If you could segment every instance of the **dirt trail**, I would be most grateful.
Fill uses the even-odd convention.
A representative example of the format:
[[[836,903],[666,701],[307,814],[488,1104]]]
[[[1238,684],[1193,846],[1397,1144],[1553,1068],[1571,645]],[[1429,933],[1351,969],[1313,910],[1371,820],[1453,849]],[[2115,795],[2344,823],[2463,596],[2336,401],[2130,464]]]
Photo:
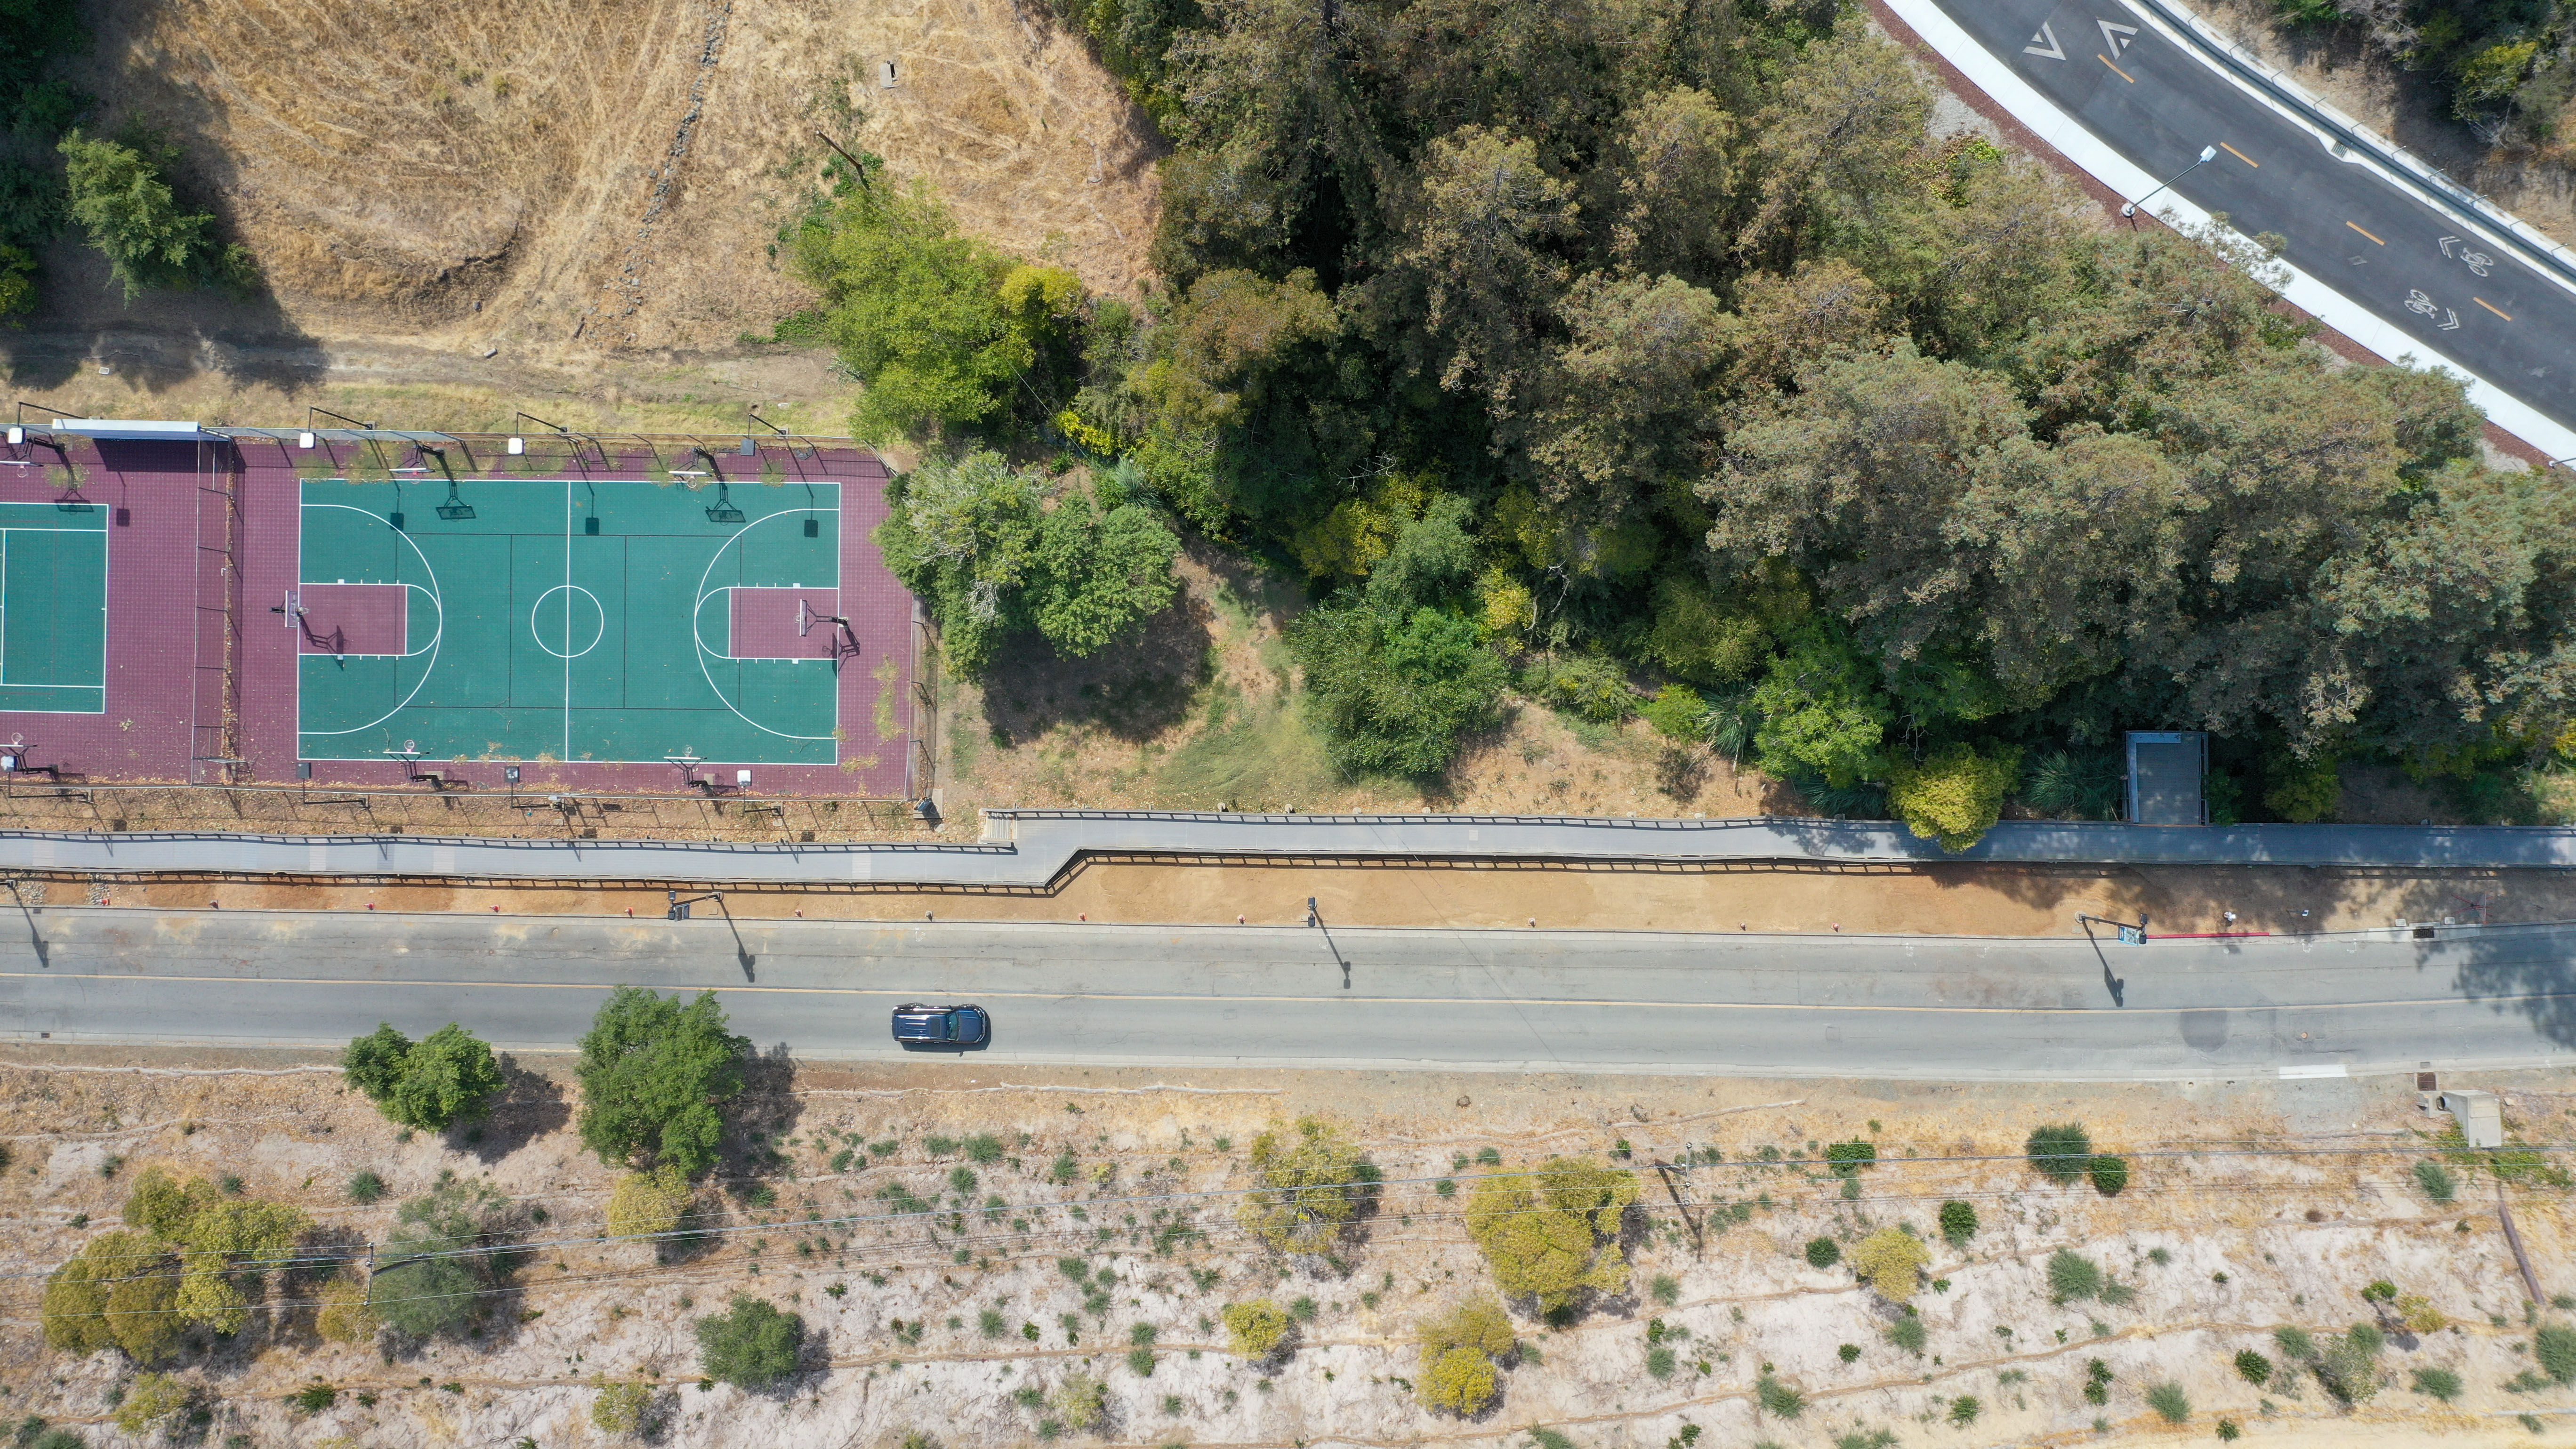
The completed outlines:
[[[2143,911],[2156,935],[2237,931],[2286,934],[2477,918],[2480,899],[2491,923],[2576,920],[2576,883],[2560,872],[2413,873],[2250,868],[2210,869],[1932,865],[1902,868],[1571,866],[1539,863],[1221,862],[1189,864],[1092,860],[1078,865],[1053,893],[923,891],[826,883],[729,887],[725,903],[739,919],[970,920],[1226,925],[1302,923],[1310,896],[1331,925],[1450,928],[1618,929],[1720,932],[2062,936],[2077,931],[2076,911],[2134,921]],[[664,887],[176,876],[115,879],[54,872],[21,878],[30,902],[167,909],[408,911],[657,917],[665,907]]]

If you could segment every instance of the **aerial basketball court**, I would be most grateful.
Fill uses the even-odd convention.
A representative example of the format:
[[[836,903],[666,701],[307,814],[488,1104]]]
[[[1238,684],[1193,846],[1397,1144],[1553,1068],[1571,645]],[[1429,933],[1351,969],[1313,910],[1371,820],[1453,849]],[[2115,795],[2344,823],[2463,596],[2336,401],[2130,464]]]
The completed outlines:
[[[278,604],[279,625],[296,633],[298,758],[315,761],[490,757],[655,765],[686,758],[744,764],[834,764],[839,750],[838,672],[860,653],[840,601],[841,487],[835,482],[685,488],[649,481],[511,480],[478,484],[303,482],[298,582]]]

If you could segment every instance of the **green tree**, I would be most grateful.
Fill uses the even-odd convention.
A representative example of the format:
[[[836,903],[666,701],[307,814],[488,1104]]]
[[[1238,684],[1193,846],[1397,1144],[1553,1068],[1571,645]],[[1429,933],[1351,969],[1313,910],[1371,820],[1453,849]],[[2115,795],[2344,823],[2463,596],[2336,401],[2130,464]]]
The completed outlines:
[[[341,1062],[347,1083],[372,1100],[381,1104],[390,1098],[401,1080],[413,1043],[388,1023],[381,1023],[374,1032],[354,1039],[344,1051]]]
[[[1490,1176],[1478,1184],[1465,1215],[1467,1231],[1486,1257],[1505,1296],[1534,1298],[1543,1313],[1571,1308],[1586,1292],[1617,1293],[1628,1284],[1628,1265],[1616,1242],[1621,1216],[1637,1200],[1639,1186],[1634,1173],[1553,1157],[1532,1170]]]
[[[217,220],[211,213],[186,211],[164,176],[178,156],[177,150],[150,133],[131,131],[119,139],[95,138],[75,129],[63,138],[58,148],[66,159],[68,216],[86,231],[90,244],[103,255],[129,300],[150,289],[182,289],[213,283],[247,287],[256,271],[245,248],[223,245],[216,236]]]
[[[504,1247],[518,1231],[507,1201],[483,1183],[464,1180],[445,1172],[430,1191],[406,1202],[398,1209],[395,1228],[378,1254],[368,1293],[371,1305],[384,1322],[417,1340],[454,1334],[481,1320],[494,1291],[506,1285],[516,1260]]]
[[[389,1025],[381,1023],[374,1033],[354,1039],[343,1055],[344,1074],[351,1085],[376,1102],[388,1118],[409,1127],[442,1131],[453,1122],[476,1120],[488,1114],[490,1100],[507,1086],[488,1044],[451,1022],[415,1045]]]
[[[1170,605],[1179,585],[1172,569],[1179,541],[1150,509],[1124,500],[1103,511],[1093,495],[1072,491],[1048,506],[1045,484],[989,451],[975,450],[955,459],[933,458],[889,488],[890,515],[874,535],[897,578],[930,603],[951,661],[970,678],[988,669],[1013,633],[1032,629],[1061,654],[1078,658],[1095,652]]]
[[[614,990],[582,1040],[577,1071],[584,1098],[578,1126],[583,1143],[613,1167],[640,1159],[672,1163],[693,1176],[713,1165],[722,1130],[721,1106],[742,1088],[742,1061],[751,1048],[748,1039],[731,1034],[713,991],[704,991],[691,1001],[663,997],[647,989],[620,986]]]
[[[136,1364],[147,1367],[163,1362],[174,1352],[185,1326],[174,1310],[180,1281],[178,1258],[146,1235],[132,1232],[112,1232],[93,1238],[48,1278],[40,1308],[40,1322],[47,1345],[70,1354],[88,1354],[111,1348],[122,1350]]]
[[[1810,629],[1775,662],[1751,694],[1750,705],[1761,716],[1752,740],[1765,767],[1781,773],[1811,773],[1840,788],[1881,772],[1880,744],[1894,717],[1863,660],[1820,630]]]
[[[1042,335],[1062,328],[1066,301],[1053,278],[1025,275],[989,244],[960,233],[949,213],[919,181],[906,188],[884,181],[849,192],[802,224],[792,240],[798,271],[823,294],[816,329],[864,386],[849,423],[856,437],[881,440],[995,422],[1008,409],[1010,389],[1038,359]]]
[[[805,1336],[800,1317],[780,1311],[773,1303],[736,1293],[725,1313],[700,1317],[695,1324],[702,1370],[708,1377],[748,1390],[764,1389],[795,1372]]]
[[[1253,1138],[1249,1154],[1256,1181],[1238,1210],[1245,1226],[1257,1239],[1281,1251],[1317,1253],[1330,1251],[1346,1227],[1373,1201],[1379,1172],[1337,1123],[1306,1116],[1290,1127],[1274,1125]]]
[[[266,1270],[288,1258],[296,1242],[311,1225],[307,1215],[289,1206],[230,1195],[215,1183],[197,1177],[181,1182],[156,1165],[139,1175],[122,1212],[127,1225],[144,1229],[177,1251],[182,1272],[171,1310],[181,1323],[201,1323],[221,1333],[235,1333],[248,1321],[250,1297],[246,1287],[263,1287]]]

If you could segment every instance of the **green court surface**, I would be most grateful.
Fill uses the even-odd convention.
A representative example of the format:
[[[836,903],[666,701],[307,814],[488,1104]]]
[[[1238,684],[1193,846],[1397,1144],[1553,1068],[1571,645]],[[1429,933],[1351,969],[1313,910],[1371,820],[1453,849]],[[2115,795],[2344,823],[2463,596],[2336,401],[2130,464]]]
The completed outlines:
[[[107,511],[85,504],[75,510],[50,503],[0,503],[0,710],[59,713],[103,713],[107,637]]]
[[[428,761],[473,757],[658,763],[680,754],[728,764],[835,763],[838,661],[831,644],[841,542],[837,484],[739,485],[726,501],[714,486],[512,479],[463,481],[454,495],[473,515],[454,518],[445,481],[375,483],[308,481],[302,485],[298,693],[299,756],[315,760],[382,759],[389,750],[412,750]]]

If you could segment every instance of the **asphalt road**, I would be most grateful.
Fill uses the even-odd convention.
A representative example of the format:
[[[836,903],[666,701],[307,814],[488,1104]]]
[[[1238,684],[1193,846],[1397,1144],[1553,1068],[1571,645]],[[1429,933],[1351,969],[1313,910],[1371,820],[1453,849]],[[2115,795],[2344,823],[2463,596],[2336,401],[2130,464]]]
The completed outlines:
[[[2214,161],[2184,176],[2173,189],[2203,208],[2224,212],[2244,234],[2274,233],[2286,239],[2285,260],[2562,424],[2576,426],[2576,367],[2565,362],[2576,333],[2576,295],[2515,260],[2502,247],[2477,243],[2457,222],[2397,189],[2371,168],[2336,158],[2310,133],[2254,99],[2116,0],[1935,0],[1958,25],[2106,144],[2160,179],[2183,171],[2206,145],[2221,146]]]
[[[613,983],[720,992],[737,1032],[807,1058],[896,1059],[887,1012],[900,1001],[980,1001],[996,1019],[995,1041],[960,1064],[1278,1065],[1986,1079],[2196,1078],[2550,1063],[2576,1041],[2575,926],[2466,929],[2426,942],[2387,933],[2095,948],[2086,942],[1727,936],[1606,932],[1377,930],[946,923],[907,924],[667,922],[593,918],[49,908],[0,920],[0,1039],[335,1046],[387,1019],[417,1036],[452,1019],[517,1050],[570,1046]]]

